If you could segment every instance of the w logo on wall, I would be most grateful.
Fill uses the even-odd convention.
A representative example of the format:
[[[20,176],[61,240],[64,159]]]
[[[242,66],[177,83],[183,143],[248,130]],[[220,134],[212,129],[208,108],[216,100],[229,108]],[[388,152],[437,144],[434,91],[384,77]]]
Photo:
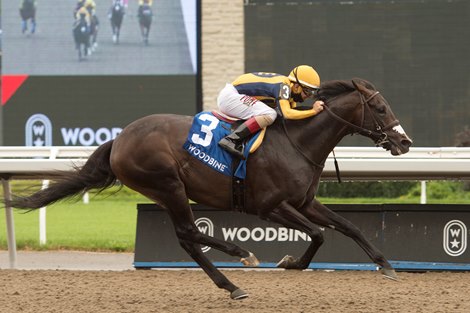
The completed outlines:
[[[42,114],[34,114],[27,120],[25,128],[25,138],[26,146],[52,146],[52,126],[51,122],[47,116]]]
[[[213,237],[214,235],[214,224],[209,218],[203,217],[196,219],[195,223],[201,233]],[[211,248],[212,247],[205,246],[201,248],[204,253],[210,250]]]
[[[446,253],[451,256],[458,256],[464,253],[466,249],[467,245],[467,229],[466,225],[462,222],[458,220],[452,220],[447,223],[444,228],[443,233],[443,247]]]

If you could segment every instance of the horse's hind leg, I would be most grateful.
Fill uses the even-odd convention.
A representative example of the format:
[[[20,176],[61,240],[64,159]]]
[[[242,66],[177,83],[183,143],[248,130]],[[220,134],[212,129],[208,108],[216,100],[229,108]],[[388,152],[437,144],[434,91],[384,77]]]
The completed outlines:
[[[169,178],[160,178],[156,190],[147,192],[141,188],[138,190],[150,198],[160,202],[166,207],[171,218],[180,244],[187,252],[207,274],[217,286],[230,292],[232,299],[242,299],[248,296],[244,291],[240,289],[228,280],[209,260],[203,253],[200,245],[198,241],[202,243],[214,243],[204,239],[194,222],[194,218],[185,192],[185,188],[182,182],[177,178],[171,178],[172,174]]]
[[[200,232],[194,224],[195,230],[196,231],[192,231],[190,240],[196,243],[213,248],[232,256],[237,256],[241,258],[241,262],[246,266],[256,267],[260,264],[258,260],[253,253],[243,249],[235,244],[231,243],[211,237]]]
[[[200,247],[191,241],[185,240],[180,239],[180,244],[188,253],[199,265],[204,271],[213,281],[219,288],[224,289],[230,292],[230,297],[235,300],[239,300],[248,297],[247,293],[241,289],[237,287],[226,278],[205,256],[202,251]]]
[[[226,278],[207,258],[203,253],[200,245],[196,242],[199,232],[196,225],[194,224],[189,204],[186,204],[184,210],[178,208],[177,212],[172,211],[170,215],[172,218],[176,233],[179,240],[180,244],[187,252],[198,264],[214,282],[217,286],[230,292],[232,299],[241,299],[248,296],[245,292],[237,287]]]
[[[331,228],[336,230],[351,238],[363,249],[373,262],[379,265],[382,269],[382,273],[388,278],[396,280],[397,276],[393,268],[382,253],[371,243],[367,240],[359,229],[349,221],[329,209],[318,201],[314,200],[310,205],[303,208],[302,213],[311,221],[316,224]]]
[[[297,259],[287,255],[278,263],[278,267],[289,269],[307,269],[313,257],[319,248],[323,243],[323,236],[319,228],[310,221],[298,211],[287,203],[283,203],[273,211],[268,213],[266,217],[269,220],[280,224],[284,226],[304,232],[310,237],[312,241],[304,255]]]

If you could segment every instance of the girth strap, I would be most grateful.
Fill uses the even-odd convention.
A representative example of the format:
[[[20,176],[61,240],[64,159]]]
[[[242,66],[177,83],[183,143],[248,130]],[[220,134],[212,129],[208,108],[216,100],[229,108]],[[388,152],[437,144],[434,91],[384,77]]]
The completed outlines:
[[[240,162],[240,159],[234,159],[232,163],[232,175],[231,186],[232,196],[231,209],[235,211],[241,212],[245,212],[245,186],[244,179],[239,178],[234,175],[235,172]]]

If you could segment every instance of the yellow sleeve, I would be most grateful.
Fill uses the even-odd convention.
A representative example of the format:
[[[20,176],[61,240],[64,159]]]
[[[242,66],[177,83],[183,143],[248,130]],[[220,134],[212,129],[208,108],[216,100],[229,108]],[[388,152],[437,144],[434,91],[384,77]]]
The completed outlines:
[[[318,112],[314,109],[313,108],[308,110],[298,110],[291,108],[291,104],[288,100],[282,99],[279,100],[279,105],[283,115],[286,119],[302,119],[310,117],[316,115]]]

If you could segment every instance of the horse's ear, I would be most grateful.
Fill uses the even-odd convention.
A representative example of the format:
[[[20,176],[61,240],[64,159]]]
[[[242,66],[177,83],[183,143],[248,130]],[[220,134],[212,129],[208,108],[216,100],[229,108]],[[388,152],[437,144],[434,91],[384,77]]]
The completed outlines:
[[[367,89],[364,85],[360,79],[354,78],[353,80],[352,78],[352,83],[354,86],[356,90],[364,92],[362,91],[365,91]]]
[[[370,82],[360,78],[353,78],[352,81],[353,84],[356,89],[359,90],[376,90],[375,86],[371,83]],[[362,85],[362,89],[361,88]]]

